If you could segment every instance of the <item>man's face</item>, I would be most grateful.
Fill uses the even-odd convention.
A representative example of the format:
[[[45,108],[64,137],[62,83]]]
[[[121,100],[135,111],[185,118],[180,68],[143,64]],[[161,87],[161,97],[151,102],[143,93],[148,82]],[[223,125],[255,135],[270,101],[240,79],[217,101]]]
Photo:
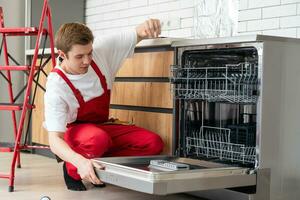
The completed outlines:
[[[60,52],[60,55],[63,59],[61,66],[67,73],[76,75],[81,74],[85,74],[88,70],[88,68],[92,60],[92,50],[93,52],[92,42],[86,45],[81,45],[77,44],[73,45],[71,49],[67,54],[68,56],[62,52]]]

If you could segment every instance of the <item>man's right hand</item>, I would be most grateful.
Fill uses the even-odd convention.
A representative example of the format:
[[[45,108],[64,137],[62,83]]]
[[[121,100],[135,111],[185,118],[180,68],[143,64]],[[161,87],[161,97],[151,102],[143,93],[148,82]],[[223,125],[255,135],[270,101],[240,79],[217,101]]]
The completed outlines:
[[[101,180],[96,176],[94,169],[94,167],[99,169],[103,169],[105,168],[97,163],[93,162],[90,159],[82,158],[76,163],[79,163],[75,166],[77,167],[77,172],[83,180],[88,181],[94,184],[102,184]]]
[[[57,155],[63,160],[72,163],[76,168],[77,166],[77,173],[79,174],[82,179],[90,182],[94,184],[102,184],[101,180],[97,177],[95,173],[94,168],[103,169],[104,167],[96,163],[94,163],[89,159],[87,159],[81,155],[73,151],[64,140],[64,133],[62,132],[53,132],[49,133],[49,142],[52,152]]]

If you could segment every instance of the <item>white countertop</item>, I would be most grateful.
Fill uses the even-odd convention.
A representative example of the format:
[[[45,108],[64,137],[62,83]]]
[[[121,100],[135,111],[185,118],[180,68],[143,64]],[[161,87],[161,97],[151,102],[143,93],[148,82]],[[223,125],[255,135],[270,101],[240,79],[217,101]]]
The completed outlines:
[[[289,42],[296,43],[300,42],[300,39],[294,38],[281,37],[264,35],[245,35],[243,36],[223,37],[217,38],[195,39],[172,38],[165,38],[147,39],[140,41],[136,46],[136,48],[161,47],[162,46],[176,47],[187,46],[203,45],[216,44],[240,43],[245,42],[255,42],[272,41],[276,41]],[[31,50],[26,50],[26,55],[28,56],[33,55],[34,51],[34,49],[29,49]],[[50,54],[50,48],[46,48],[45,50],[45,54]],[[39,49],[39,54],[41,54],[43,49]],[[55,48],[55,53],[57,53],[57,51]]]

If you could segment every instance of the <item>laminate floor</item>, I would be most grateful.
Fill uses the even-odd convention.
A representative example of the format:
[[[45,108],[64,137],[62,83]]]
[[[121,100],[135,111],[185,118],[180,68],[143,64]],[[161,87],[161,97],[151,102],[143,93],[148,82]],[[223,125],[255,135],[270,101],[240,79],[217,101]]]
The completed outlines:
[[[8,190],[8,179],[0,179],[0,200],[40,200],[43,196],[47,196],[51,198],[51,200],[75,200],[79,199],[90,200],[119,200],[123,199],[138,200],[140,199],[145,200],[155,199],[156,200],[200,200],[198,198],[184,194],[180,194],[163,196],[158,196],[141,193],[110,185],[104,188],[95,188],[87,183],[88,190],[81,192],[70,191],[66,189],[63,181],[62,168],[62,164],[59,164],[53,159],[38,155],[32,154],[22,153],[21,157],[22,169],[16,169],[15,186],[15,191],[10,193]],[[0,173],[8,172],[11,163],[12,153],[0,153]]]

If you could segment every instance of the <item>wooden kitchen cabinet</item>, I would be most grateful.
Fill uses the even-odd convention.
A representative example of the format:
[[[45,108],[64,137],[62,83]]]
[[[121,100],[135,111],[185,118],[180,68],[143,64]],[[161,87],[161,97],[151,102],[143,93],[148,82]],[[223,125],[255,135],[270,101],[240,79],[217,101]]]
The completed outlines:
[[[170,83],[145,82],[115,82],[113,86],[112,94],[111,99],[111,104],[125,105],[136,106],[156,107],[163,108],[173,108],[173,102],[171,96],[170,89]]]
[[[127,121],[131,122],[136,125],[152,131],[156,133],[161,137],[164,142],[164,149],[162,154],[169,154],[172,150],[172,115],[168,113],[162,113],[138,111],[121,109],[110,109],[110,116],[117,118],[123,121]]]
[[[132,122],[136,125],[152,131],[161,136],[165,144],[163,154],[172,154],[172,128],[173,100],[171,92],[171,85],[169,81],[170,73],[170,65],[172,65],[174,57],[174,52],[171,50],[158,50],[155,48],[150,48],[141,50],[140,52],[138,48],[132,58],[128,58],[124,63],[122,67],[117,74],[115,84],[114,82],[111,98],[111,103],[110,116],[117,118],[123,121],[127,121]]]
[[[113,86],[111,97],[111,102],[110,117],[118,118],[123,121],[128,121],[132,122],[136,125],[152,131],[160,135],[165,143],[164,154],[171,154],[172,150],[172,115],[173,103],[170,84],[168,80],[170,72],[170,66],[173,62],[173,51],[163,51],[151,52],[136,52],[133,57],[126,60],[116,76],[116,81]],[[32,119],[32,142],[37,144],[48,145],[48,138],[47,131],[43,128],[44,114],[44,91],[38,88],[36,95],[36,99],[35,104],[37,108],[33,110]],[[45,86],[46,78],[41,74],[39,82],[41,85]],[[45,68],[46,72],[49,73],[52,68],[50,61]]]
[[[118,72],[116,76],[119,77],[141,77],[139,78],[146,77],[169,77],[170,75],[170,66],[173,62],[173,51],[160,51],[156,52],[143,52],[135,53],[132,57],[127,59],[124,63],[122,67]]]
[[[47,131],[43,128],[44,114],[44,93],[45,93],[42,89],[38,87],[37,90],[36,94],[35,103],[36,108],[32,110],[32,126],[31,128],[32,132],[31,136],[32,140],[32,142],[37,144],[48,145],[48,135]],[[41,72],[39,79],[39,84],[42,85],[45,89],[46,82],[46,78]],[[52,69],[52,62],[51,64],[50,60],[44,68],[44,70],[48,75]],[[33,84],[32,95],[34,90],[34,85]],[[36,62],[39,63],[39,60]]]

